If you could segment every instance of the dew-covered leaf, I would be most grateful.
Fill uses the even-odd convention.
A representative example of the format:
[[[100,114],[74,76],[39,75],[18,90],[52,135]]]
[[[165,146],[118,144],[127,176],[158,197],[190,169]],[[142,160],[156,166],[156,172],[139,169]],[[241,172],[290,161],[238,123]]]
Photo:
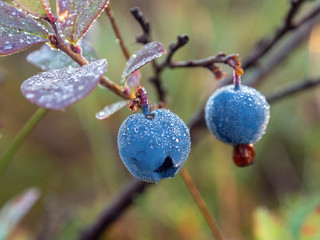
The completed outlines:
[[[29,210],[39,198],[40,197],[40,193],[38,189],[36,188],[30,188],[18,196],[15,197],[5,204],[0,211],[0,239],[8,239],[9,234],[14,230],[17,225],[22,219]]]
[[[22,9],[31,15],[35,17],[42,18],[47,18],[51,19],[53,18],[53,14],[51,12],[50,3],[49,5],[49,0],[13,0],[14,3]]]
[[[127,85],[131,88],[135,88],[140,85],[141,81],[141,76],[142,78],[140,71],[138,70],[136,71],[135,71],[131,74],[128,76],[127,81]]]
[[[107,62],[105,59],[101,59],[83,66],[80,68],[72,68],[72,67],[44,72],[38,74],[24,81],[21,87],[22,94],[31,102],[41,107],[53,110],[62,110],[85,97],[87,95],[96,87],[101,77],[107,70]]]
[[[122,75],[122,78],[121,83],[124,83],[128,76],[149,62],[159,57],[166,52],[162,44],[158,42],[152,42],[147,44],[146,44],[135,54],[131,56],[127,63]]]
[[[101,120],[105,119],[109,117],[113,114],[121,109],[128,104],[129,101],[121,101],[107,106],[102,110],[96,114],[96,118],[100,120]]]
[[[51,48],[48,45],[44,45],[38,50],[31,53],[27,56],[27,61],[39,67],[44,71],[52,70],[57,69],[61,69],[69,66],[74,67],[80,66],[73,60],[63,52],[59,50],[55,50]],[[93,47],[85,40],[80,40],[80,48],[81,46],[83,56],[89,61],[87,62],[92,62],[98,60],[97,54]]]
[[[48,32],[40,24],[24,13],[20,11],[14,7],[0,0],[0,55],[8,55],[22,50],[34,45],[43,43],[48,41]]]
[[[57,0],[57,9],[59,24],[60,28],[64,35],[67,40],[71,43],[75,43],[85,34],[92,23],[99,15],[104,8],[106,7],[110,0]]]

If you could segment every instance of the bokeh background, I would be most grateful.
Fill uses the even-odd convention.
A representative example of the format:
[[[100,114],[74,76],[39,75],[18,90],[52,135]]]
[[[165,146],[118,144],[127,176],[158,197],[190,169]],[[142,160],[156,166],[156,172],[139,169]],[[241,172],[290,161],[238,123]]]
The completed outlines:
[[[232,147],[219,142],[206,130],[201,131],[185,165],[224,232],[231,239],[275,239],[266,235],[280,227],[296,234],[294,239],[300,239],[304,230],[301,226],[320,202],[320,97],[320,88],[314,88],[298,95],[294,95],[272,104],[270,121],[267,132],[263,138],[256,146],[256,163],[248,168],[237,168],[232,161]],[[9,239],[76,239],[81,233],[118,194],[131,177],[119,158],[116,141],[118,129],[121,123],[131,112],[127,109],[123,109],[108,119],[102,121],[95,119],[95,114],[107,105],[120,99],[108,90],[97,88],[85,99],[62,112],[50,111],[36,127],[0,178],[0,206],[4,205],[10,198],[33,186],[40,188],[41,197]],[[153,39],[162,42],[166,48],[175,40],[177,35],[187,33],[191,41],[174,56],[176,60],[198,59],[224,52],[228,54],[239,53],[241,61],[262,37],[271,37],[277,27],[281,25],[290,1],[246,0],[163,0],[159,1],[133,0],[110,1],[120,29],[131,52],[137,51],[141,46],[135,43],[135,37],[142,31],[129,12],[131,7],[138,6],[151,23]],[[141,195],[137,196],[134,205],[108,229],[102,239],[169,239],[212,239],[211,233],[180,176],[152,185]],[[0,154],[5,149],[37,108],[26,100],[20,92],[21,82],[41,71],[26,61],[26,56],[38,47],[20,53],[0,58],[0,119],[1,123]],[[208,70],[199,68],[188,69],[166,70],[163,75],[163,83],[168,93],[168,107],[188,123],[203,106],[207,98],[218,83]],[[310,36],[289,54],[287,59],[267,74],[259,85],[259,90],[267,96],[293,83],[320,76],[320,25],[316,23]],[[95,47],[100,57],[108,59],[108,77],[119,84],[125,60],[104,12],[89,30],[88,37]],[[153,103],[157,101],[157,94],[147,78],[152,74],[151,64],[142,68],[143,82]],[[316,1],[310,1],[302,10],[299,15],[308,11]],[[249,71],[244,74],[244,80],[255,72]],[[227,73],[232,74],[229,67],[221,66]],[[290,38],[290,34],[279,46],[283,45]],[[267,56],[277,53],[277,48]],[[270,229],[261,234],[270,224]]]

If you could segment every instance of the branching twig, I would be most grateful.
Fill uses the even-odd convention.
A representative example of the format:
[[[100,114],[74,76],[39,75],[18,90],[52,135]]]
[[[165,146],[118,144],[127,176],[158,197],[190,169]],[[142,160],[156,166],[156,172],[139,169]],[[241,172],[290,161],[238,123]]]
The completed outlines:
[[[280,63],[287,59],[289,55],[293,53],[293,49],[297,48],[301,43],[308,39],[312,30],[317,19],[314,19],[307,24],[303,27],[295,32],[295,35],[289,40],[288,40],[284,46],[272,56],[268,60],[268,61],[256,67],[255,70],[250,78],[246,78],[245,83],[247,85],[256,87],[259,83],[263,81],[266,75],[270,73],[273,69],[280,65]]]
[[[223,63],[228,65],[233,68],[235,68],[235,60],[236,62],[239,55],[237,54],[226,55],[225,53],[220,53],[220,54],[206,58],[198,60],[178,61],[172,61],[168,66],[168,67],[173,68],[185,68],[202,67],[207,68],[212,71],[212,65],[216,64],[217,63]]]
[[[151,32],[150,23],[147,21],[145,19],[142,13],[139,9],[138,7],[135,7],[130,9],[131,13],[140,25],[143,31],[143,33],[136,38],[136,41],[142,44],[145,44],[150,42],[151,40]]]
[[[300,22],[294,23],[293,19],[301,7],[305,0],[298,0],[294,1],[291,1],[291,7],[286,16],[283,24],[274,34],[273,38],[269,39],[264,39],[260,41],[250,55],[243,62],[243,67],[245,70],[257,64],[260,58],[270,51],[287,33],[298,28],[302,26],[307,22],[312,19],[319,14],[320,10],[320,5],[317,6],[304,17]]]
[[[169,50],[167,56],[161,65],[160,63],[157,70],[160,71],[167,66],[168,66],[171,64],[173,55],[175,54],[175,52],[181,48],[189,42],[189,38],[188,35],[184,34],[185,35],[181,35],[177,36],[177,40],[176,43],[172,43],[169,47]]]
[[[88,64],[88,61],[80,54],[73,51],[65,42],[60,35],[58,30],[56,24],[49,21],[48,23],[49,23],[53,30],[55,34],[50,36],[50,40],[52,45],[53,45],[58,49],[64,52],[65,53],[76,62],[81,66]],[[121,97],[129,100],[133,98],[133,96],[125,91],[118,85],[105,76],[102,76],[99,82],[99,84],[103,87],[108,88],[108,89],[116,94]]]

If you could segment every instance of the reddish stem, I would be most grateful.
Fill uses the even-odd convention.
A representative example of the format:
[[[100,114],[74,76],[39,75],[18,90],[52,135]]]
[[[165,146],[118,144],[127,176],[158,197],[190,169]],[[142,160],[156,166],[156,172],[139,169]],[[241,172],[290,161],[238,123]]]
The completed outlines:
[[[236,73],[236,71],[233,71],[233,79],[236,91],[237,90],[240,88],[241,84],[241,76]]]
[[[141,86],[138,86],[137,90],[140,96],[139,96],[141,100],[141,104],[143,112],[143,114],[147,115],[150,114],[149,105],[148,97],[147,96],[147,92],[145,88]]]

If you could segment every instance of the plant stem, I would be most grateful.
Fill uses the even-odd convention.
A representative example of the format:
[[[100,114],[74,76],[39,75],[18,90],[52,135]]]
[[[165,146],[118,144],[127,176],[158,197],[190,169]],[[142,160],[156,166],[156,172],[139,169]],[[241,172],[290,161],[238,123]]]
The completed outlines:
[[[111,5],[109,4],[105,9],[105,11],[107,15],[112,26],[114,32],[118,40],[123,53],[127,61],[129,59],[131,55],[129,51],[124,42],[124,40],[121,33],[119,28],[115,20],[113,12],[111,9]]]
[[[87,229],[82,233],[78,240],[97,240],[102,234],[114,221],[120,217],[119,213],[123,213],[125,209],[133,203],[135,198],[138,194],[143,192],[147,186],[152,185],[135,178],[134,178],[130,181],[129,185],[125,186],[123,190],[121,190],[119,196],[112,202],[110,207],[103,211],[96,221]]]
[[[48,110],[43,108],[38,108],[36,112],[35,112],[24,126],[16,136],[12,142],[2,155],[0,158],[0,176],[1,176],[8,165],[17,151],[18,151],[20,147],[23,143],[32,130],[42,118]]]
[[[180,171],[180,174],[196,203],[206,220],[212,232],[212,233],[216,240],[224,240],[226,239],[220,229],[217,223],[214,218],[211,214],[206,204],[188,172],[183,166]]]
[[[235,89],[236,90],[238,90],[240,87],[241,81],[241,77],[239,76],[235,70],[233,72],[233,78]]]
[[[53,30],[55,34],[55,41],[53,45],[58,49],[62,51],[66,54],[81,66],[88,64],[88,61],[80,54],[73,51],[72,50],[65,42],[60,35],[56,25],[55,23],[49,21],[48,23],[49,23]],[[110,90],[111,91],[124,99],[130,100],[135,96],[133,96],[122,89],[119,85],[115,83],[105,76],[102,76],[99,81],[100,86],[104,87]]]

